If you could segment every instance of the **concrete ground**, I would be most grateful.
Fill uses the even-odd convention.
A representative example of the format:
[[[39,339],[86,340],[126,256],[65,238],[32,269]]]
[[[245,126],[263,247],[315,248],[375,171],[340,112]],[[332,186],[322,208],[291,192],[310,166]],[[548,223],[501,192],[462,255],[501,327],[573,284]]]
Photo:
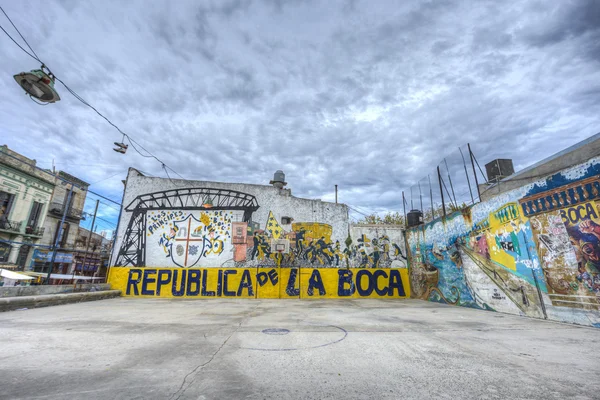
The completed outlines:
[[[0,399],[13,399],[372,399],[600,399],[600,330],[412,300],[330,300],[308,301],[282,300],[172,300],[119,298],[38,309],[0,313]]]

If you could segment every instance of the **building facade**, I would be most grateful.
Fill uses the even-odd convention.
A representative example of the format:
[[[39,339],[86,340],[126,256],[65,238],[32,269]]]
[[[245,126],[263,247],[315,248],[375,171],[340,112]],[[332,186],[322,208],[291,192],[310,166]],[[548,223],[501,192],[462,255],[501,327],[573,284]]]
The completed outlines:
[[[112,246],[112,241],[108,239],[103,235],[89,230],[79,226],[77,237],[75,241],[73,269],[77,275],[105,277]]]
[[[5,145],[0,147],[0,267],[24,270],[34,251],[42,247],[48,211],[51,207],[51,200],[55,185],[54,179],[48,174],[36,167],[36,161],[14,152]]]
[[[89,184],[63,171],[59,171],[54,174],[55,185],[44,226],[44,231],[41,243],[46,247],[37,249],[32,256],[30,264],[30,269],[36,272],[47,272],[52,258],[52,249],[56,242],[58,234],[58,244],[52,269],[53,273],[64,274],[72,274],[74,266],[74,255],[76,248],[76,242],[79,232],[79,222],[86,218],[83,211]],[[65,218],[61,231],[60,226],[64,214]]]

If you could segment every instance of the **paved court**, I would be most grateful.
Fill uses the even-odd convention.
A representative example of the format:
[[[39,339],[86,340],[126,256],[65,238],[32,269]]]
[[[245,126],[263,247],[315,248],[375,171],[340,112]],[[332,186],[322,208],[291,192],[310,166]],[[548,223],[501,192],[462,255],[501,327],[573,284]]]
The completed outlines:
[[[600,399],[600,330],[411,300],[331,300],[309,301],[281,300],[154,300],[118,298],[107,300],[37,309],[0,313],[0,399],[352,399],[507,399]]]

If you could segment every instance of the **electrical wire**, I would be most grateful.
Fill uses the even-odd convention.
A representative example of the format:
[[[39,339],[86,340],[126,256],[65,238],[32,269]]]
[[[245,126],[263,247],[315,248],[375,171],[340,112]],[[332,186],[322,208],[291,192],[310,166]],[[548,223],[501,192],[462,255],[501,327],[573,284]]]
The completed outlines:
[[[32,101],[37,104],[42,106],[46,106],[50,103],[42,103],[35,100],[34,99],[32,96],[29,96]]]
[[[114,227],[116,227],[116,224],[103,218],[96,215],[96,219],[104,222]],[[93,217],[93,213],[91,213],[85,212],[86,215],[92,217]]]
[[[349,208],[354,211],[366,217],[370,217],[370,215],[364,213],[354,208],[349,205],[348,204],[348,208]]]
[[[161,164],[165,170],[168,168],[177,175],[183,179],[185,179],[176,171],[161,160],[124,132],[115,124],[109,119],[101,113],[93,106],[73,90],[62,80],[56,76],[38,56],[2,7],[0,5],[0,9],[31,51],[33,55],[24,48],[0,25],[0,29],[23,51],[28,55],[42,64],[42,67],[46,67],[50,75],[54,77],[54,79],[61,83],[76,99],[93,110],[108,123],[112,126],[127,139],[137,153],[146,158],[153,158]],[[147,153],[148,154],[144,154],[138,150],[134,143]]]
[[[41,62],[40,60],[31,54],[20,45],[0,24],[0,29],[22,50],[36,61]],[[4,12],[4,11],[0,5],[0,9]]]
[[[118,172],[110,176],[100,180],[90,183],[90,185],[96,184],[100,182],[106,181],[106,180],[114,177],[121,174],[123,172]]]
[[[6,13],[2,7],[0,5],[0,8],[6,17],[17,32],[28,47],[35,56],[39,62],[39,57],[32,48],[27,41],[23,36],[15,25],[10,18]]]

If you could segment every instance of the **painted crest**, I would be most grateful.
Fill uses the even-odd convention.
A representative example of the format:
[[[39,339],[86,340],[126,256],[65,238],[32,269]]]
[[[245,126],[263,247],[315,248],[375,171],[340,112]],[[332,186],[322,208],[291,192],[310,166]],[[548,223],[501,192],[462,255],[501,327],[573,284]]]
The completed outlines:
[[[181,267],[190,267],[195,265],[203,255],[206,242],[206,237],[197,233],[203,231],[204,225],[201,220],[199,220],[190,214],[184,220],[172,222],[176,229],[176,234],[170,243],[170,255],[174,263]]]

